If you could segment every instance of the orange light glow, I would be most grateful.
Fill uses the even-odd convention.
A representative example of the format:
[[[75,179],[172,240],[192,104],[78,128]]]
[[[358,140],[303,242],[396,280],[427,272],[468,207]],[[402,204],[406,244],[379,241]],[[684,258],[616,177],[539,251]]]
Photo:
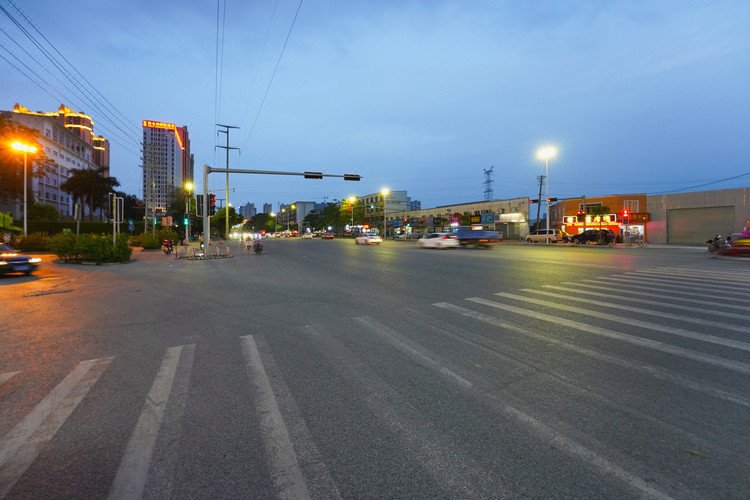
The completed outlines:
[[[37,149],[35,146],[29,145],[16,141],[11,144],[12,149],[28,153],[36,153]]]
[[[144,127],[161,129],[170,130],[174,132],[180,147],[183,151],[185,149],[183,145],[182,139],[177,128],[175,124],[163,122],[148,120],[142,120],[142,126]]]

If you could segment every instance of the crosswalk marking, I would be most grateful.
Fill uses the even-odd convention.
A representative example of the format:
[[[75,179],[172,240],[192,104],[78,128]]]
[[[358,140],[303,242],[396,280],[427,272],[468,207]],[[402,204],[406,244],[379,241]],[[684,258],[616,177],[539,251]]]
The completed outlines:
[[[0,441],[0,498],[4,498],[13,486],[37,457],[42,446],[53,438],[60,428],[110,364],[112,357],[94,359],[81,362],[46,396]]]
[[[547,290],[521,289],[521,291],[588,304],[653,316],[670,319],[713,327],[721,328],[742,333],[750,333],[750,329],[746,327],[724,323],[717,321],[707,320],[689,317],[648,309],[644,309],[625,305],[578,297],[546,291]],[[575,292],[575,290],[558,287],[571,291]],[[750,344],[747,344],[748,349],[745,350],[750,350]],[[686,307],[687,310],[695,310],[690,308]],[[645,303],[651,303],[648,301],[642,301]],[[549,286],[544,288],[551,288]]]
[[[649,339],[609,330],[560,317],[520,308],[476,297],[466,298],[466,300],[541,320],[559,325],[565,326],[589,333],[626,342],[643,347],[649,348],[721,367],[750,375],[750,364],[726,359],[715,356]]]
[[[746,407],[750,409],[750,400],[741,395],[732,393],[710,386],[692,381],[661,367],[642,362],[635,363],[620,357],[591,350],[553,337],[549,337],[526,329],[493,316],[481,313],[448,303],[443,302],[432,304],[434,306],[457,313],[494,326],[517,332],[530,337],[588,357],[650,375],[662,380],[668,381],[686,388]]]
[[[609,278],[613,279],[642,282],[648,284],[652,283],[662,287],[695,290],[696,288],[705,289],[706,293],[746,297],[748,292],[734,290],[730,287],[722,285],[709,285],[705,284],[680,282],[672,279],[668,280],[648,277],[623,274],[624,275],[613,275]]]
[[[494,294],[495,295],[515,300],[544,306],[556,309],[629,325],[691,339],[724,346],[746,351],[750,351],[750,343],[700,333],[673,327],[665,326],[634,319],[626,318],[619,316],[557,303],[518,295],[504,292]]]
[[[750,272],[738,269],[729,270],[713,269],[703,269],[680,267],[661,267],[657,269],[668,271],[673,271],[705,276],[711,278],[726,276],[727,277],[745,278],[750,280]]]
[[[129,441],[115,478],[109,497],[111,499],[122,499],[139,498],[143,496],[155,443],[159,433],[175,379],[189,379],[194,354],[195,344],[168,348],[144,404],[142,411]],[[178,411],[182,411],[182,405],[177,405]],[[180,359],[184,359],[185,363],[180,363]]]
[[[634,278],[624,278],[609,276],[602,276],[594,280],[583,280],[589,282],[602,283],[603,280],[606,283],[611,282],[632,284],[631,288],[639,284],[644,286],[638,287],[653,291],[663,291],[666,293],[674,293],[691,296],[708,298],[723,295],[716,292],[697,293],[685,290],[695,290],[697,287],[670,285],[662,282],[652,283],[647,283],[640,279]],[[739,298],[748,295],[744,293],[731,295],[738,295],[741,297],[726,297],[735,302],[750,304],[750,300]]]
[[[644,291],[625,289],[621,284],[616,290],[618,294],[623,294],[636,295],[639,297],[651,297],[657,299],[669,299],[681,302],[716,307],[722,307],[735,309],[750,312],[750,307],[744,306],[728,305],[724,303],[712,301],[694,299],[656,293],[649,293]],[[717,309],[708,309],[694,308],[690,306],[679,306],[679,308],[684,308],[709,314],[718,315],[746,320],[749,315],[724,312]],[[596,290],[613,291],[612,285],[606,286],[595,285],[586,283],[573,283],[569,286],[590,288]],[[646,302],[673,307],[677,307],[677,305],[671,303],[658,301],[653,301],[650,299]],[[624,297],[618,296],[624,299],[641,302],[641,300],[628,297]],[[579,288],[571,289],[569,290],[583,293]],[[648,290],[648,288],[640,287],[636,287],[643,290]]]
[[[732,277],[721,275],[717,275],[713,273],[709,274],[699,274],[692,272],[679,271],[664,269],[640,270],[639,273],[642,273],[652,275],[674,277],[684,279],[689,279],[692,281],[698,281],[701,283],[708,281],[722,283],[728,283],[737,284],[742,286],[746,286],[750,285],[750,280],[739,277]]]
[[[1,386],[12,378],[17,374],[20,372],[16,371],[15,371],[13,372],[0,373],[0,386]]]
[[[711,280],[709,284],[707,279],[702,277],[690,277],[669,272],[651,271],[644,270],[635,272],[626,272],[625,275],[638,276],[642,276],[658,280],[667,279],[671,282],[689,284],[693,285],[713,288],[717,288],[746,289],[750,288],[750,285],[745,282],[729,280],[725,278]]]
[[[432,369],[454,382],[466,387],[470,387],[474,384],[452,371],[433,359],[435,355],[421,346],[417,348],[410,345],[403,337],[387,326],[368,317],[359,317],[354,319],[371,330],[379,334],[394,346],[410,355],[425,367]]]
[[[247,371],[254,388],[258,406],[261,416],[261,425],[263,441],[268,454],[270,465],[274,470],[273,479],[278,495],[282,498],[307,499],[311,498],[304,476],[302,472],[292,443],[265,370],[255,341],[252,335],[240,337],[241,345]]]

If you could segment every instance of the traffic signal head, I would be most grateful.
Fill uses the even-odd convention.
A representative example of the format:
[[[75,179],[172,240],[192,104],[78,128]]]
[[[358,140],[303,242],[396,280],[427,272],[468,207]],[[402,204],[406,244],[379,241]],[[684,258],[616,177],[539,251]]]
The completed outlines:
[[[532,204],[539,203],[539,199],[529,199],[529,203]]]
[[[186,228],[187,227],[189,222],[189,218],[187,214],[186,214],[183,219],[183,224]]]
[[[628,224],[629,222],[629,210],[625,209],[622,210],[621,215],[622,223],[624,224]]]
[[[209,194],[209,214],[207,215],[211,216],[215,215],[216,211],[216,198],[215,194]]]

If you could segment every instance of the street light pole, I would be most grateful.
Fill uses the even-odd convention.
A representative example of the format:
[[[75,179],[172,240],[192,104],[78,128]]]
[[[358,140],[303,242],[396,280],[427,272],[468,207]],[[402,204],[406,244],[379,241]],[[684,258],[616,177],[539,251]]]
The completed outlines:
[[[17,141],[11,144],[11,146],[14,150],[23,152],[24,163],[23,176],[23,228],[23,234],[25,237],[28,233],[27,226],[27,208],[28,204],[27,181],[27,159],[28,153],[36,153],[37,149],[36,147],[24,144]]]
[[[549,243],[550,238],[549,233],[550,215],[551,217],[549,190],[549,160],[557,155],[557,150],[555,146],[548,145],[537,150],[537,157],[545,160],[545,174],[546,178],[545,185],[545,190],[547,202],[546,231],[545,243]]]
[[[384,241],[386,238],[387,233],[386,218],[386,205],[387,197],[390,192],[389,189],[385,188],[381,190],[381,193],[383,197],[383,237]]]

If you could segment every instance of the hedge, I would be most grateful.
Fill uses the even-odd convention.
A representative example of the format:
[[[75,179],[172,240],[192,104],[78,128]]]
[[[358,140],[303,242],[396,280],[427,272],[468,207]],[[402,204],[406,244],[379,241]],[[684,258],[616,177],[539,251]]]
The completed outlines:
[[[93,262],[98,265],[107,262],[125,262],[130,260],[132,250],[128,244],[128,237],[124,235],[119,235],[113,247],[111,236],[86,234],[76,235],[72,233],[61,233],[50,238],[49,249],[65,262]]]
[[[134,235],[130,237],[130,244],[133,246],[139,246],[146,250],[153,249],[161,249],[162,243],[165,239],[169,239],[175,244],[181,236],[176,232],[170,229],[162,228],[153,233]]]
[[[16,249],[27,252],[43,252],[49,250],[50,237],[45,233],[31,233],[26,236],[20,235],[14,237],[12,244],[12,246]]]

